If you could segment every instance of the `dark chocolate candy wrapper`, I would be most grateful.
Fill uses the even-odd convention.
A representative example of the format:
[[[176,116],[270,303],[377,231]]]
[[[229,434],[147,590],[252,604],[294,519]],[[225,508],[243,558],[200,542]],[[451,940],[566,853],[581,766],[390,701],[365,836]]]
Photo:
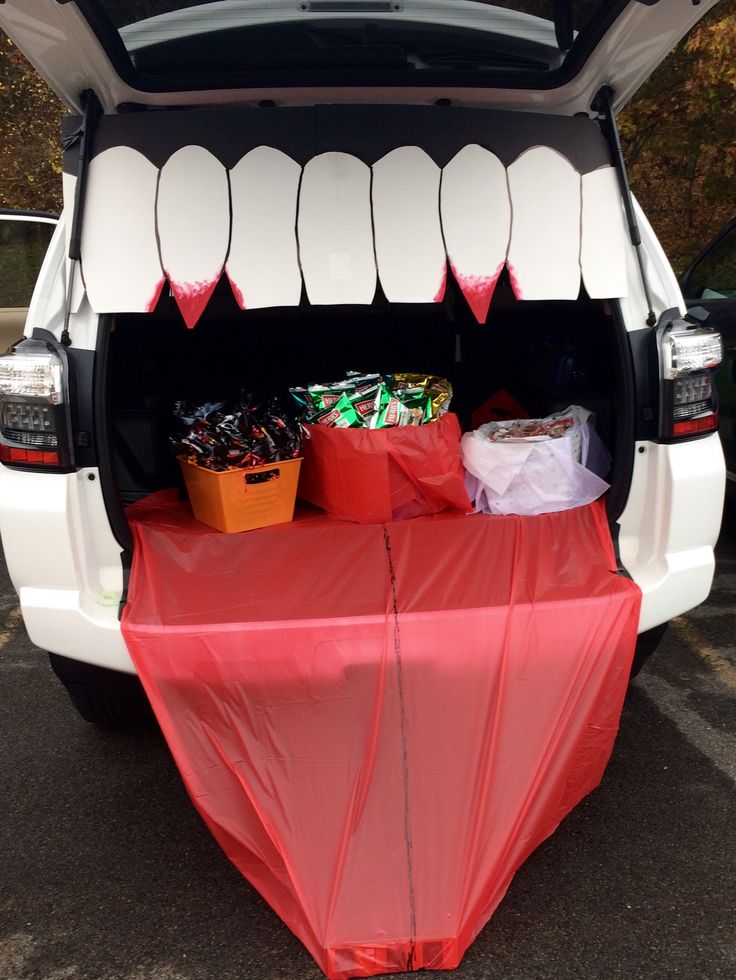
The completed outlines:
[[[263,406],[251,395],[244,395],[237,406],[227,407],[225,403],[208,403],[195,407],[181,401],[175,404],[174,415],[180,427],[180,433],[170,439],[172,450],[178,455],[184,456],[198,465],[218,472],[233,468],[244,468],[297,458],[301,451],[301,431],[299,425],[285,417],[275,401]]]

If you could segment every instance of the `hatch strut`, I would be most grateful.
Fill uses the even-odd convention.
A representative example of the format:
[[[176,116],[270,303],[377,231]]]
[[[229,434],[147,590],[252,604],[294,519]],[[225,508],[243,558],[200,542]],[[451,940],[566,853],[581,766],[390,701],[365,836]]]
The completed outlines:
[[[561,52],[568,52],[572,46],[574,38],[571,4],[571,0],[553,0],[553,18],[554,22],[556,39],[558,47]]]
[[[602,86],[592,104],[593,110],[602,114],[601,126],[610,148],[618,178],[626,215],[631,243],[635,249],[648,310],[646,324],[651,327],[656,324],[656,316],[654,312],[641,249],[641,237],[636,217],[618,130],[611,99],[613,92],[609,86]]]
[[[90,158],[93,132],[103,113],[102,107],[98,98],[92,89],[82,91],[80,98],[83,112],[82,122],[79,128],[64,140],[63,146],[66,151],[79,141],[79,154],[69,249],[68,253],[70,261],[64,322],[60,343],[70,346],[69,323],[71,309],[73,286],[77,263],[81,257],[81,238],[86,192],[87,177]]]

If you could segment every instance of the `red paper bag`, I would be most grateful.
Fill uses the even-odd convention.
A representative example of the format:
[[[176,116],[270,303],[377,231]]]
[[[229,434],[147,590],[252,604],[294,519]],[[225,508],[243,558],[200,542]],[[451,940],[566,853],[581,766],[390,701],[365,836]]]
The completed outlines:
[[[437,421],[419,426],[393,427],[381,429],[333,428],[312,424],[306,426],[307,434],[303,447],[303,461],[298,493],[299,497],[324,509],[333,517],[365,524],[382,523],[435,513],[451,508],[467,512],[472,509],[464,484],[464,471],[459,453],[460,429],[456,415],[448,413]]]

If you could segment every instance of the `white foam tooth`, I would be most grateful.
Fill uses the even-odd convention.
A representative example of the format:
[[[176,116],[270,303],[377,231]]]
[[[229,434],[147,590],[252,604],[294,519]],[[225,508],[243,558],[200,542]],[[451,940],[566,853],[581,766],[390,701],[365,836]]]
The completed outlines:
[[[66,248],[65,252],[66,256],[65,262],[67,290],[71,289],[71,299],[69,305],[70,313],[78,312],[85,291],[79,263],[71,261],[68,256],[71,237],[71,229],[73,220],[76,188],[76,176],[63,172],[62,177],[62,186]]]
[[[299,194],[298,233],[300,264],[310,304],[370,304],[375,296],[376,276],[370,201],[371,169],[354,156],[340,152],[327,152],[312,158],[304,168]]]
[[[382,289],[389,302],[440,302],[444,296],[446,280],[446,257],[439,215],[440,169],[425,151],[415,146],[405,146],[392,151],[373,165],[372,201],[377,265]]]
[[[189,328],[196,324],[221,276],[227,255],[230,232],[229,184],[226,170],[212,153],[200,146],[190,145],[174,152],[160,172],[156,217],[162,265],[181,313]]]
[[[296,235],[297,201],[302,167],[283,152],[267,146],[260,146],[248,152],[230,172],[232,215],[232,233],[226,271],[238,303],[244,309],[296,306],[300,303],[302,280],[299,265]]]
[[[512,211],[511,235],[507,264],[514,294],[518,299],[533,300],[576,299],[580,290],[580,245],[581,187],[580,176],[567,159],[551,148],[538,146],[525,151],[507,169]]]
[[[626,253],[630,246],[618,177],[614,168],[609,166],[582,175],[581,265],[583,282],[590,298],[622,298],[628,295],[627,280]]]
[[[464,146],[443,169],[441,188],[441,218],[448,258],[454,276],[478,322],[485,323],[494,290],[505,263],[509,244],[511,221],[511,208],[505,167],[496,155],[476,144]]]
[[[90,304],[96,313],[123,312],[151,312],[156,306],[164,281],[156,237],[155,220],[156,194],[159,171],[143,154],[129,147],[121,146],[105,150],[90,161],[81,243],[83,276]]]

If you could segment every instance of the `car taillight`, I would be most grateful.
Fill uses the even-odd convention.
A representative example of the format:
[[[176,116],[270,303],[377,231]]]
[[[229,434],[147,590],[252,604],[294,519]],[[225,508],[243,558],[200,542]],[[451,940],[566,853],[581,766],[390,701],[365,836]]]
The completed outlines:
[[[698,435],[716,430],[718,426],[718,405],[714,374],[722,359],[722,340],[718,332],[682,319],[678,319],[665,327],[661,332],[659,345],[662,393],[660,421],[660,439],[674,439]]]
[[[9,353],[0,357],[0,461],[5,465],[60,470],[73,469],[67,361],[64,351],[44,341],[29,339],[22,342]]]

